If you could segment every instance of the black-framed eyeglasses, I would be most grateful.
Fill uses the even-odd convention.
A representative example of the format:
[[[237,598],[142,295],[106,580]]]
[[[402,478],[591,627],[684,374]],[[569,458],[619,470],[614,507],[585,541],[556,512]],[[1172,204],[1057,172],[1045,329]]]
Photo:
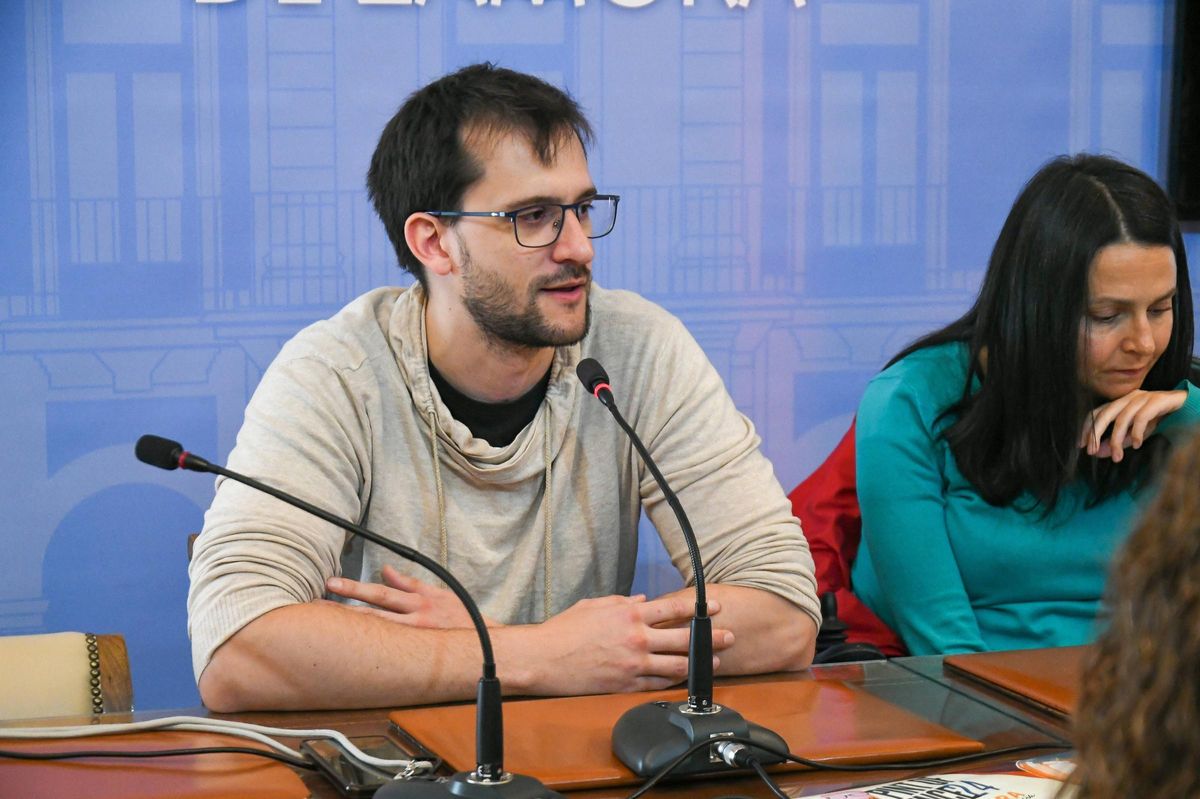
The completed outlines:
[[[574,211],[588,239],[604,237],[614,229],[620,195],[598,194],[575,203],[564,204],[554,203],[543,203],[527,206],[510,211],[425,211],[430,215],[438,217],[483,217],[508,219],[512,221],[514,234],[519,245],[532,248],[546,247],[556,243],[561,233],[567,210]]]

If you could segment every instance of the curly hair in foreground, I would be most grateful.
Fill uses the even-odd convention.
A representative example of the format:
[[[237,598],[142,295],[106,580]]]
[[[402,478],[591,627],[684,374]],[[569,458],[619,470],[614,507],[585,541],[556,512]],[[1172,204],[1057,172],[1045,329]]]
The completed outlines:
[[[1086,664],[1075,729],[1078,764],[1073,782],[1078,783],[1080,799],[1131,799],[1151,796],[1200,797],[1200,435],[1194,435],[1188,443],[1178,446],[1162,476],[1159,492],[1115,561],[1109,589],[1110,626],[1099,638]]]

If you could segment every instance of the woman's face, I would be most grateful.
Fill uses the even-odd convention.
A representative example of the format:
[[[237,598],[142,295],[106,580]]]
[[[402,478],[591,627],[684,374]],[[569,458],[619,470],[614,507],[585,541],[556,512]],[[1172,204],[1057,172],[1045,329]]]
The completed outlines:
[[[1166,246],[1145,246],[1129,243],[1117,243],[1101,249],[1090,265],[1087,308],[1081,328],[1081,382],[1095,394],[1108,400],[1115,399],[1141,387],[1148,372],[1168,346],[1173,326],[1173,301],[1176,291],[1176,264],[1173,250]]]

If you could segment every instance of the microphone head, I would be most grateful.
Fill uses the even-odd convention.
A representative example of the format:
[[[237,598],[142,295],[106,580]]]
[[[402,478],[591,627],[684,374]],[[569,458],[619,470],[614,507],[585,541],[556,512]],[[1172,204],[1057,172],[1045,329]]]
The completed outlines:
[[[171,470],[177,469],[180,465],[179,460],[184,451],[180,443],[154,435],[142,435],[135,445],[135,456],[142,462],[162,469]]]
[[[595,395],[598,387],[603,384],[609,384],[609,379],[607,373],[598,361],[592,358],[584,358],[576,365],[576,375],[589,393]]]

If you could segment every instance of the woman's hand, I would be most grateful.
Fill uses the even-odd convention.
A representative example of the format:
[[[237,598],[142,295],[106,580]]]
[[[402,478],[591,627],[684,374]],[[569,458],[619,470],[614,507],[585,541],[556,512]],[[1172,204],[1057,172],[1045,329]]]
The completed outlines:
[[[1153,432],[1162,418],[1181,408],[1187,397],[1186,390],[1148,391],[1138,389],[1094,409],[1085,421],[1081,433],[1079,447],[1086,447],[1087,454],[1101,458],[1110,458],[1114,462],[1121,462],[1126,448],[1138,449]],[[1107,438],[1103,435],[1112,425]]]

